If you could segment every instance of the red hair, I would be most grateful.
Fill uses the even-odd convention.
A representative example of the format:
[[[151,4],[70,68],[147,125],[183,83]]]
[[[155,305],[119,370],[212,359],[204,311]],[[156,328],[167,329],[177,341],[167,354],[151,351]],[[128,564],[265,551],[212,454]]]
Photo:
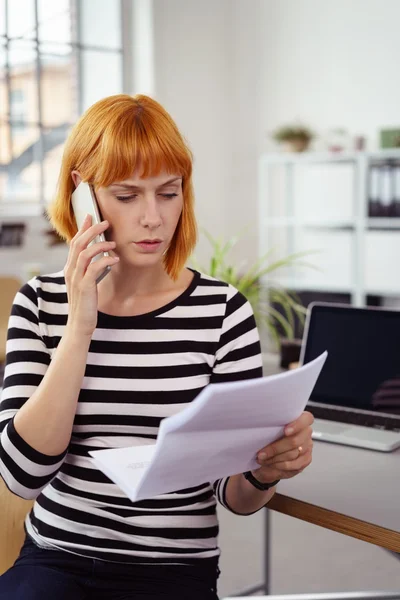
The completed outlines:
[[[192,154],[172,118],[159,103],[147,96],[141,95],[131,96],[122,94],[107,97],[91,106],[76,123],[67,140],[63,155],[56,197],[48,209],[48,213],[53,226],[63,239],[70,241],[78,231],[72,209],[71,196],[75,188],[71,174],[75,170],[79,171],[83,181],[89,181],[96,187],[106,187],[116,181],[121,181],[131,176],[140,165],[142,177],[154,176],[164,170],[168,173],[182,175],[183,203],[183,210],[171,243],[164,257],[164,263],[167,273],[175,280],[194,249],[197,238],[197,229],[194,211],[194,197],[192,179]]]

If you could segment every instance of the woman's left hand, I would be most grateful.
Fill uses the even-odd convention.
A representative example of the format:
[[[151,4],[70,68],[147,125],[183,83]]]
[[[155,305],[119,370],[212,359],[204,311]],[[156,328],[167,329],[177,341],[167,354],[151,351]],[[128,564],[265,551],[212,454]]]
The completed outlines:
[[[257,461],[261,466],[257,469],[253,471],[254,476],[262,483],[270,483],[279,479],[288,479],[302,472],[312,461],[312,426],[314,418],[311,413],[306,411],[295,421],[289,424],[285,428],[285,433],[284,437],[270,444],[259,451],[257,455]]]

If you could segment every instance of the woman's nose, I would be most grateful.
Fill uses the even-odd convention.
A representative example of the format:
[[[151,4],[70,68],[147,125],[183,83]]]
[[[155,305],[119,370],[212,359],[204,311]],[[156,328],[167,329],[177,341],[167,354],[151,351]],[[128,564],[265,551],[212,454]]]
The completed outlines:
[[[143,208],[142,219],[142,224],[150,228],[158,228],[161,224],[161,217],[160,213],[159,208],[155,199],[145,201]]]

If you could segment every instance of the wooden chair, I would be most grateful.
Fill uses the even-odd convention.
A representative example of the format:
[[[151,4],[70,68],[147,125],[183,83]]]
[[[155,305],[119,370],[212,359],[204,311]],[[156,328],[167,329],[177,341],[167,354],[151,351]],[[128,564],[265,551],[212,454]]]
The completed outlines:
[[[11,493],[7,488],[3,480],[0,479],[0,575],[12,566],[17,557],[25,536],[23,524],[26,516],[30,510],[33,504],[33,500],[24,500]]]
[[[22,283],[18,278],[9,276],[10,277],[2,276],[0,279],[0,364],[5,360],[5,352],[8,322],[11,309],[12,303],[16,294],[21,287]]]
[[[12,494],[7,488],[4,482],[0,478],[0,574],[7,570],[14,562],[18,554],[24,538],[23,522],[33,503],[32,501],[24,500]],[[16,294],[21,287],[22,283],[17,277],[0,277],[0,363],[4,362],[8,322],[12,303]]]

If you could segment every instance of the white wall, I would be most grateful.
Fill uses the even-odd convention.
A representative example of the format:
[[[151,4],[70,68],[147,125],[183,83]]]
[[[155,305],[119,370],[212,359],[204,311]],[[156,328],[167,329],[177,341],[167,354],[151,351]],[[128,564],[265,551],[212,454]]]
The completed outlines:
[[[264,111],[262,117],[262,130],[268,130],[283,122],[297,118],[303,119],[321,132],[333,127],[343,126],[354,134],[366,134],[372,146],[376,144],[378,130],[383,126],[398,126],[400,122],[400,81],[396,74],[397,57],[400,51],[400,39],[398,33],[398,25],[400,21],[400,3],[396,0],[266,0],[260,4],[260,15],[264,28],[263,54],[260,63],[268,66],[268,77],[263,78]]]
[[[155,86],[157,97],[171,113],[189,140],[195,154],[197,202],[199,222],[215,232],[230,236],[250,224],[249,234],[238,255],[254,256],[256,252],[257,186],[257,157],[260,152],[274,148],[268,134],[282,123],[300,120],[310,124],[323,137],[333,127],[346,127],[352,135],[365,134],[371,148],[377,145],[379,128],[400,125],[400,78],[396,78],[396,63],[400,50],[398,31],[400,20],[400,2],[396,0],[250,0],[167,0],[154,0]]]
[[[155,82],[155,96],[173,116],[195,155],[195,167],[194,180],[196,195],[196,206],[199,224],[215,234],[224,234],[226,227],[226,205],[231,194],[232,178],[231,153],[232,145],[232,112],[231,89],[234,79],[232,58],[230,52],[232,26],[230,0],[201,0],[167,0],[154,0]],[[201,245],[205,246],[204,238],[197,251],[201,253]]]

